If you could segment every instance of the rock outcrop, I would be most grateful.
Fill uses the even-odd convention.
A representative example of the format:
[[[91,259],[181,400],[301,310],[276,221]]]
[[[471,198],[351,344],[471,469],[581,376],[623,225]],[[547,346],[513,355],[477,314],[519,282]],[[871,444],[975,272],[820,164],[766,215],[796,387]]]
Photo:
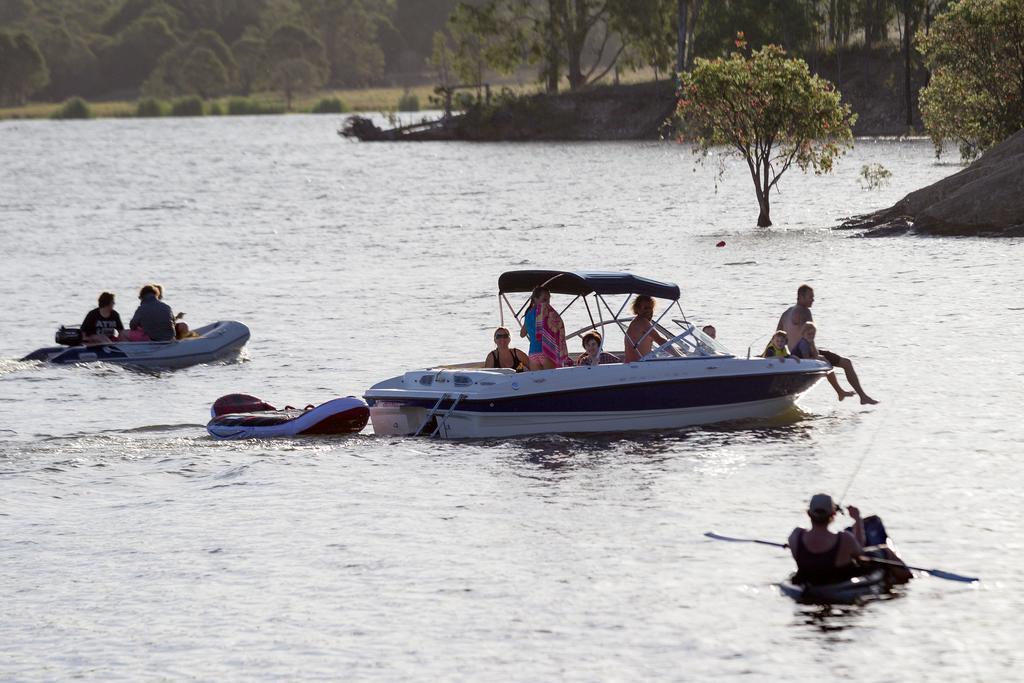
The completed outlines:
[[[1011,237],[1024,236],[1024,129],[994,147],[965,169],[924,188],[911,193],[890,208],[846,221],[840,228],[864,230],[859,236],[872,237],[906,233],[945,236],[996,236]]]

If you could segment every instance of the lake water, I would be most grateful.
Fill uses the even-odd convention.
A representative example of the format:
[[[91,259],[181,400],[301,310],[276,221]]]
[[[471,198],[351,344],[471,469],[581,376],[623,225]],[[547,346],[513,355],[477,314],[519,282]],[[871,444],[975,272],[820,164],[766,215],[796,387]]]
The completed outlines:
[[[0,351],[0,680],[280,679],[509,681],[682,680],[1011,680],[1020,676],[1024,530],[1018,520],[1024,476],[1024,369],[1018,348],[1024,335],[1024,240],[894,238],[868,241],[830,230],[840,218],[879,207],[958,169],[952,158],[936,163],[929,143],[860,140],[829,177],[788,172],[773,205],[774,229],[754,229],[757,209],[746,167],[731,161],[716,188],[717,163],[697,165],[687,148],[668,143],[518,144],[359,144],[337,138],[335,116],[0,123],[0,301],[5,314]],[[821,345],[851,357],[878,407],[838,401],[824,382],[801,400],[799,413],[768,425],[584,437],[561,436],[466,443],[374,438],[370,430],[351,438],[216,443],[203,429],[213,399],[238,390],[296,406],[354,393],[406,369],[485,357],[497,319],[496,280],[504,269],[535,268],[627,270],[680,284],[688,318],[717,325],[720,340],[737,353],[760,349],[801,282],[814,284]],[[974,587],[922,576],[893,600],[832,612],[796,606],[772,587],[792,569],[783,550],[707,540],[703,531],[784,541],[813,493],[847,489],[849,501],[883,517],[908,563],[982,576]],[[14,360],[51,340],[57,325],[78,323],[104,288],[117,292],[121,316],[130,316],[139,285],[163,282],[168,302],[194,325],[235,318],[253,329],[243,361],[152,375],[105,367],[47,367]],[[869,191],[857,185],[860,168],[880,162],[893,173],[888,187]]]

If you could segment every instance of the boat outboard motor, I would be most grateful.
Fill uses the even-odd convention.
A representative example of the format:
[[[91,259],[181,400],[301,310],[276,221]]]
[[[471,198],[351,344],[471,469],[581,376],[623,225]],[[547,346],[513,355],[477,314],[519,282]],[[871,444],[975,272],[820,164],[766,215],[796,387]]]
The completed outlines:
[[[83,335],[79,327],[66,327],[62,325],[55,334],[55,343],[66,346],[74,346],[81,345],[83,341]]]

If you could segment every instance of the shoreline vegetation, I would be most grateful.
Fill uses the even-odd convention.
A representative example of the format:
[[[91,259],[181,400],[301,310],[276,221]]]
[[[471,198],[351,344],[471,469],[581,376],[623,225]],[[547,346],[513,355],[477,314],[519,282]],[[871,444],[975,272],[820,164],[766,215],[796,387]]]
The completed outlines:
[[[92,101],[77,97],[60,102],[33,102],[18,106],[0,108],[0,121],[63,118],[144,118],[163,116],[231,115],[257,115],[262,114],[415,111],[432,108],[433,87],[424,85],[407,88],[391,87],[336,90],[326,90],[295,98],[291,112],[287,111],[286,103],[278,93],[257,93],[247,97],[233,96],[204,99],[194,96],[167,99],[144,97],[134,100],[128,99]],[[61,114],[69,107],[76,107],[67,116]],[[198,100],[202,110],[197,113],[194,104]]]

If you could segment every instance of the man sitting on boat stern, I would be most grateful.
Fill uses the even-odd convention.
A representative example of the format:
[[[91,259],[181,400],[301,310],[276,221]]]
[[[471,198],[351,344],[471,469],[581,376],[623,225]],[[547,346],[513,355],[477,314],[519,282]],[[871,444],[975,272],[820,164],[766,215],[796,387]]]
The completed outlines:
[[[635,316],[627,329],[624,342],[625,346],[624,362],[629,363],[639,361],[652,349],[654,343],[664,344],[666,340],[657,332],[652,321],[655,309],[655,304],[652,297],[645,295],[637,295],[632,304],[632,310]],[[669,352],[676,356],[675,351],[670,348]]]
[[[175,340],[176,336],[173,312],[170,306],[158,299],[156,288],[152,285],[144,285],[139,292],[140,304],[136,310],[129,324],[130,330],[123,335],[127,341],[155,341],[159,342]]]
[[[807,513],[811,521],[811,529],[795,528],[789,537],[788,544],[798,568],[794,583],[823,584],[837,583],[865,573],[870,569],[870,563],[862,566],[856,563],[865,554],[865,527],[859,509],[851,505],[847,509],[854,522],[852,529],[833,533],[828,528],[839,509],[828,494],[818,493],[811,498]],[[910,579],[909,569],[889,566],[891,583],[902,583]],[[897,556],[884,546],[874,546],[868,549],[889,560],[901,562]]]
[[[785,331],[795,347],[803,335],[804,324],[813,320],[810,309],[814,302],[814,289],[805,283],[798,287],[796,304],[784,311],[775,329]],[[860,398],[861,404],[875,404],[879,402],[868,395],[861,386],[857,375],[850,360],[828,350],[818,349],[818,353],[834,367],[839,367],[843,369],[847,378]],[[842,388],[834,371],[827,373],[826,378],[837,394],[837,398],[841,401],[855,394]]]
[[[124,327],[118,312],[114,309],[115,299],[114,294],[110,292],[102,292],[98,298],[98,307],[89,312],[80,326],[83,342],[87,344],[105,344],[116,340],[119,333],[124,331]]]

